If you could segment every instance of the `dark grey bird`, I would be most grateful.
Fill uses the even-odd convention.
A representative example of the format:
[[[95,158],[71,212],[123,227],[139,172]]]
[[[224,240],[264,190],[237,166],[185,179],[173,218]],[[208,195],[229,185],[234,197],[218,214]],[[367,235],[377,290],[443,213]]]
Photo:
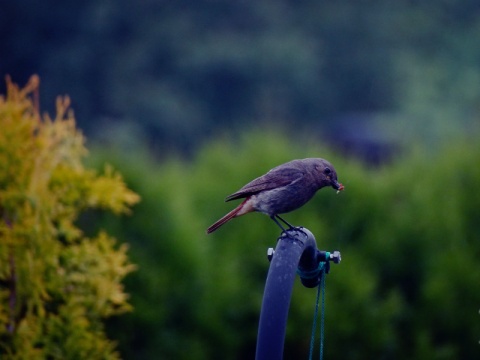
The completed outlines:
[[[278,166],[261,176],[248,183],[236,192],[228,196],[224,201],[229,201],[244,198],[243,202],[208,228],[207,234],[211,233],[233,218],[252,212],[259,212],[267,214],[281,228],[285,231],[278,219],[290,228],[294,227],[278,215],[290,212],[302,206],[310,200],[319,189],[330,185],[338,192],[343,190],[344,186],[338,182],[335,169],[327,160],[319,158],[308,158],[299,160],[294,160]]]

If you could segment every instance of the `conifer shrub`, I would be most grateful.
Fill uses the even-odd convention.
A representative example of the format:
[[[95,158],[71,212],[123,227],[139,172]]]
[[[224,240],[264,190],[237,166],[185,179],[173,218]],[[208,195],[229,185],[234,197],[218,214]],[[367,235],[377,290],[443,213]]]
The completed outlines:
[[[116,240],[102,230],[88,238],[77,225],[78,215],[89,209],[100,209],[119,215],[129,213],[132,205],[139,201],[139,196],[127,188],[119,173],[108,167],[101,173],[86,168],[83,163],[86,152],[84,136],[78,131],[68,97],[58,97],[55,118],[39,114],[38,103],[39,78],[34,75],[22,90],[7,78],[7,92],[0,100],[0,359],[119,359],[114,342],[106,337],[103,322],[105,318],[126,312],[130,307],[121,280],[136,267],[127,259],[127,244],[118,245]]]

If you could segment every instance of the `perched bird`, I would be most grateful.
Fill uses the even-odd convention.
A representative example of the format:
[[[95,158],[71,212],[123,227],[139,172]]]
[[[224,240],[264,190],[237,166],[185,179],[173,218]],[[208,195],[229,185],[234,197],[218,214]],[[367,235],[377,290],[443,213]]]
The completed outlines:
[[[207,234],[211,233],[233,218],[255,211],[265,213],[281,228],[286,231],[278,221],[279,219],[290,228],[294,227],[281,218],[279,214],[287,213],[300,207],[309,201],[320,188],[331,186],[339,192],[345,187],[337,181],[337,175],[333,166],[326,160],[319,158],[309,158],[299,160],[294,160],[278,166],[261,176],[248,183],[236,192],[228,196],[225,201],[244,198],[243,202],[207,229]]]

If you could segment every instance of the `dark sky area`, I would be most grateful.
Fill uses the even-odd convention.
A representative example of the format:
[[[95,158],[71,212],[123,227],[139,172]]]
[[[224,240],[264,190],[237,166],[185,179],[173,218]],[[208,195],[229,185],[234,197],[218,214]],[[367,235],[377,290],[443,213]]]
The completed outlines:
[[[435,139],[471,128],[471,123],[478,123],[480,56],[479,6],[477,1],[371,2],[343,1],[329,2],[307,1],[126,1],[47,1],[22,0],[2,3],[0,14],[0,74],[10,74],[15,82],[22,84],[34,73],[41,75],[41,108],[52,112],[55,97],[60,94],[70,94],[79,126],[90,138],[102,141],[126,141],[133,136],[148,142],[156,152],[171,149],[190,151],[205,141],[221,133],[234,133],[260,124],[291,130],[330,135],[348,147],[360,149],[367,142],[379,146],[418,134]]]

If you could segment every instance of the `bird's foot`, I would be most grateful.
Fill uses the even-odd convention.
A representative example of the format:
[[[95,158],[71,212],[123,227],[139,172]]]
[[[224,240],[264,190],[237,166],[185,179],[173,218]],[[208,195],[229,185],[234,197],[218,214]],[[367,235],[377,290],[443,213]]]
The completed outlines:
[[[282,234],[289,236],[291,232],[300,232],[304,234],[305,236],[309,236],[308,235],[304,230],[303,232],[303,227],[300,227],[294,226],[279,216],[277,215],[276,215],[271,217],[275,222],[282,230]],[[289,227],[286,229],[282,226],[278,220],[282,221],[282,222]]]
[[[290,234],[288,233],[295,232],[299,232],[308,237],[308,235],[303,229],[305,228],[297,226],[293,226],[291,227],[290,227],[286,230],[285,230],[282,232],[288,235]]]

